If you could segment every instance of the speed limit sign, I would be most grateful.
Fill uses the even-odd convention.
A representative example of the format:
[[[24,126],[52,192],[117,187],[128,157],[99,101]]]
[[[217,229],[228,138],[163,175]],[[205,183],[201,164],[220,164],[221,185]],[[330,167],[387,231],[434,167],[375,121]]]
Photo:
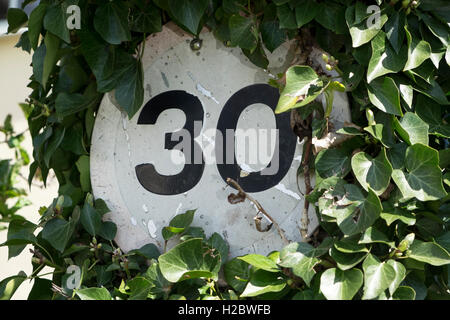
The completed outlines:
[[[283,242],[275,227],[264,233],[256,227],[254,218],[259,209],[251,201],[229,202],[229,195],[237,191],[226,183],[230,177],[249,195],[257,201],[279,226],[290,241],[301,241],[300,223],[304,199],[303,180],[297,178],[297,170],[301,161],[302,145],[291,129],[289,113],[274,114],[280,92],[266,83],[289,66],[294,51],[289,42],[268,55],[270,63],[267,71],[253,65],[239,49],[226,47],[209,32],[203,32],[194,50],[191,37],[170,23],[161,32],[147,40],[145,54],[143,58],[145,96],[143,106],[131,120],[114,106],[109,95],[105,95],[97,116],[92,140],[91,163],[91,177],[95,197],[105,200],[112,212],[107,217],[118,225],[117,242],[124,251],[138,248],[148,243],[153,243],[162,249],[165,243],[161,231],[175,215],[196,209],[193,225],[202,227],[208,236],[215,232],[221,234],[229,243],[232,256],[254,253],[266,254],[283,246]],[[346,94],[339,93],[335,100],[339,103],[332,116],[344,121],[350,121]],[[310,208],[309,232],[318,226],[314,211]]]

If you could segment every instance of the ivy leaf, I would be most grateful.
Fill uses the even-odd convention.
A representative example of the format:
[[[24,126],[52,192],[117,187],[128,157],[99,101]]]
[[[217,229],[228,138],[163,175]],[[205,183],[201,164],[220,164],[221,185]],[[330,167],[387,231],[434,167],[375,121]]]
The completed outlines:
[[[165,298],[170,288],[170,284],[163,276],[159,267],[158,263],[153,262],[146,272],[144,276],[147,280],[149,280],[152,286],[149,291],[149,295],[152,299],[156,299],[164,297]]]
[[[395,207],[391,204],[388,202],[383,202],[383,210],[380,216],[383,220],[385,220],[387,225],[389,226],[394,222],[398,220],[399,220],[406,224],[407,225],[414,225],[416,221],[416,218],[413,213],[401,208]]]
[[[329,300],[351,300],[359,290],[363,283],[363,276],[362,272],[358,269],[353,269],[344,271],[334,268],[332,268],[325,271],[322,275],[320,281],[320,289],[324,296]]]
[[[343,5],[333,2],[322,2],[318,4],[319,8],[318,12],[321,12],[315,18],[316,21],[325,28],[331,31],[336,34],[344,34],[348,32],[348,30],[345,19],[345,15],[346,7]]]
[[[339,269],[344,271],[352,269],[352,268],[360,263],[367,256],[367,252],[361,252],[345,253],[339,250],[338,250],[335,245],[330,251],[329,253],[331,257],[336,263]]]
[[[418,116],[415,113],[407,112],[399,121],[395,118],[394,122],[396,130],[402,139],[407,143],[411,145],[418,143],[428,145],[428,131],[429,127],[427,123],[425,122]]]
[[[20,271],[18,275],[9,277],[4,279],[0,282],[0,300],[11,300],[12,297],[22,283],[27,279],[27,275],[22,271]]]
[[[400,103],[400,95],[399,90],[396,85],[394,80],[389,77],[384,77],[373,81],[367,86],[368,92],[368,97],[372,104],[382,111],[391,114],[398,115],[402,116],[402,111]]]
[[[392,296],[392,300],[415,300],[416,294],[415,290],[412,288],[408,286],[400,286],[394,293]]]
[[[229,26],[232,45],[237,46],[243,49],[247,49],[251,51],[255,50],[257,46],[258,38],[256,31],[256,27],[252,18],[247,18],[236,14],[231,16],[229,20]]]
[[[104,221],[106,222],[102,222],[100,229],[98,233],[100,236],[106,240],[110,241],[114,240],[115,237],[117,233],[117,227],[115,223],[108,221]]]
[[[143,103],[144,96],[143,81],[143,74],[141,61],[136,60],[131,64],[127,66],[127,67],[118,80],[114,96],[119,106],[125,110],[129,117],[131,119],[141,107]]]
[[[450,138],[450,126],[443,121],[442,107],[438,104],[423,95],[419,95],[417,98],[417,102],[415,105],[415,110],[418,116],[423,120],[429,125],[429,133],[437,136],[442,137]]]
[[[405,24],[405,15],[403,12],[399,12],[395,11],[389,18],[385,25],[386,35],[389,41],[397,54],[399,53],[404,41],[405,35],[405,31],[403,27]]]
[[[75,164],[80,174],[80,181],[83,192],[88,192],[91,190],[90,175],[90,157],[85,155],[82,155],[77,161]]]
[[[112,300],[112,298],[109,292],[106,288],[102,287],[103,288],[88,288],[79,290],[75,290],[78,297],[82,300]]]
[[[367,192],[370,187],[377,195],[381,195],[387,188],[389,184],[392,171],[392,167],[386,156],[386,150],[383,148],[376,158],[373,158],[369,155],[363,152],[359,152],[352,157],[351,164],[354,174],[358,181]]]
[[[220,253],[222,266],[227,261],[229,253],[229,246],[227,242],[217,233],[216,232],[212,234],[212,235],[208,240],[208,244],[213,248],[214,248]]]
[[[139,276],[134,278],[127,282],[127,286],[129,287],[131,292],[129,300],[146,300],[149,294],[152,287],[152,283],[147,279]]]
[[[122,42],[131,40],[131,36],[128,24],[128,9],[124,3],[120,1],[115,0],[113,1],[109,1],[99,6],[95,12],[94,23],[95,30],[99,33],[104,40],[111,44],[119,45]]]
[[[80,219],[81,223],[85,229],[90,235],[95,237],[100,231],[102,226],[102,221],[100,216],[96,210],[88,203],[86,202],[84,205],[82,210]]]
[[[44,18],[43,22],[44,24],[44,28],[48,31],[57,36],[66,43],[70,43],[70,34],[68,29],[66,25],[66,11],[68,6],[66,2],[62,2],[61,4],[54,4],[47,8]]]
[[[300,4],[295,7],[295,15],[297,24],[297,28],[301,28],[302,27],[313,20],[316,16],[319,11],[320,6],[314,1],[312,0],[307,0],[300,3]]]
[[[31,12],[28,24],[28,36],[30,41],[31,47],[35,50],[36,50],[43,23],[44,17],[46,13],[47,7],[48,5],[45,3],[41,3]]]
[[[405,278],[406,276],[406,269],[403,265],[403,264],[397,261],[391,259],[386,262],[395,270],[395,278],[389,286],[389,291],[392,297],[397,290],[399,286]]]
[[[367,197],[364,197],[360,190],[354,185],[345,185],[344,188],[346,192],[344,196],[343,206],[339,206],[335,208],[337,223],[343,233],[350,236],[363,231],[372,225],[380,215],[382,209],[380,201],[377,195],[369,188]]]
[[[8,245],[8,259],[18,256],[25,248],[27,243],[36,243],[36,238],[33,234],[37,227],[36,225],[22,218],[15,218],[9,223],[7,235],[7,242],[14,240],[22,240],[26,242],[25,244],[21,245]]]
[[[201,19],[208,5],[208,0],[169,0],[170,11],[178,21],[189,30],[192,34],[197,35]]]
[[[365,260],[363,264],[364,276],[364,293],[362,299],[372,299],[376,298],[386,290],[396,279],[396,271],[393,266],[385,262],[381,262],[376,256],[369,254]]]
[[[410,252],[409,257],[415,260],[423,262],[430,264],[434,266],[441,266],[445,265],[450,264],[450,254],[443,248],[439,245],[435,243],[431,242],[423,242],[419,240],[415,239],[410,248]]]
[[[259,269],[261,269],[270,272],[278,272],[281,270],[280,269],[274,261],[269,258],[262,255],[256,254],[248,254],[248,255],[237,258]]]
[[[355,6],[351,6],[346,9],[345,16],[346,20],[352,40],[352,44],[354,48],[358,47],[366,43],[367,43],[375,37],[387,21],[389,17],[384,13],[380,13],[379,17],[370,16],[363,20],[361,19],[357,20],[355,17]],[[363,12],[366,13],[367,8],[362,8]],[[375,23],[369,23],[373,21],[368,21],[373,19]]]
[[[155,6],[152,2],[145,2],[137,1],[135,2],[139,9],[134,11],[133,12],[132,22],[130,27],[132,31],[144,33],[153,33],[160,32],[162,29],[161,12],[159,8]]]
[[[28,17],[26,13],[21,9],[17,8],[9,8],[7,12],[7,16],[8,28],[7,33],[16,33],[20,29],[26,25],[28,21]]]
[[[279,265],[288,268],[292,268],[294,275],[298,276],[305,282],[307,286],[310,286],[311,281],[316,273],[313,267],[321,261],[316,257],[316,252],[315,248],[310,245],[306,243],[291,243],[282,250],[280,254],[280,261]]]
[[[437,151],[425,145],[419,144],[414,144],[406,149],[405,164],[406,172],[400,169],[393,169],[392,178],[399,188],[405,198],[410,198],[415,197],[422,201],[426,201],[437,200],[447,195],[443,186],[442,179],[442,174],[439,165],[439,157]]]
[[[393,248],[394,248],[395,244],[393,241],[389,241],[388,237],[382,232],[377,229],[377,228],[372,226],[365,230],[361,238],[358,243],[360,244],[381,243],[385,244]]]
[[[274,292],[279,292],[283,290],[287,285],[286,281],[283,276],[279,273],[270,272],[260,269],[254,272],[251,276],[250,281],[248,282],[244,291],[241,295],[242,298],[247,297],[253,297],[261,295],[265,293]]]
[[[45,47],[46,48],[45,55],[43,63],[42,75],[42,79],[39,79],[39,81],[43,86],[45,88],[49,77],[53,70],[58,60],[59,60],[58,53],[60,42],[59,38],[49,32],[47,32],[44,39]]]
[[[173,283],[189,279],[202,278],[210,278],[217,280],[219,271],[221,264],[221,260],[220,255],[213,255],[210,247],[203,243],[202,239],[190,239],[176,246],[166,253],[160,256],[158,260],[161,271],[166,279]]]
[[[42,237],[46,240],[57,250],[62,253],[67,245],[68,242],[71,237],[74,230],[74,225],[71,220],[69,222],[62,219],[57,218],[53,218],[53,219],[47,222],[44,227],[42,231]]]
[[[431,48],[429,43],[423,40],[419,40],[412,34],[408,30],[407,26],[405,24],[405,31],[407,39],[408,45],[408,56],[407,61],[402,71],[410,70],[416,68],[422,64],[426,60],[430,57],[431,52]]]
[[[279,20],[280,26],[280,28],[285,29],[297,29],[297,23],[295,14],[288,4],[284,4],[277,7],[277,15]]]
[[[278,21],[266,21],[261,24],[260,30],[262,39],[267,49],[272,52],[276,49],[282,44],[286,41],[287,35],[285,31],[280,28]]]
[[[310,66],[291,66],[286,73],[286,85],[281,94],[275,112],[277,114],[287,111],[295,107],[303,106],[313,101],[323,90],[323,83],[319,78],[315,71]]]
[[[367,82],[370,83],[375,79],[383,75],[390,73],[396,73],[402,70],[407,60],[407,46],[402,46],[398,54],[394,50],[390,44],[386,40],[386,34],[382,31],[380,31],[371,42],[372,51],[372,55],[370,59],[367,71]]]
[[[320,177],[324,179],[334,176],[340,177],[344,177],[348,174],[351,169],[350,155],[346,151],[341,148],[337,149],[330,149],[322,150],[317,156],[315,161],[315,165],[316,171]]]
[[[163,236],[166,241],[176,234],[184,232],[191,224],[193,220],[195,212],[195,210],[189,210],[185,212],[186,213],[176,215],[169,223],[169,226],[164,228],[163,231]]]
[[[227,283],[235,290],[240,293],[244,290],[250,278],[250,265],[245,262],[245,261],[235,258],[226,263],[224,267],[224,275]]]

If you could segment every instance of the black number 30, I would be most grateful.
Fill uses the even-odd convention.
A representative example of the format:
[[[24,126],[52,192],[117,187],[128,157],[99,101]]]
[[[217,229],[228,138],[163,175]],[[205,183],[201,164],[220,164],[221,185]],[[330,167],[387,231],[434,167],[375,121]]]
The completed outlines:
[[[203,156],[200,164],[192,158],[196,154],[201,153],[201,148],[193,139],[198,136],[200,132],[194,132],[194,121],[203,121],[204,111],[199,99],[195,96],[180,90],[173,90],[159,94],[148,101],[142,110],[138,120],[138,125],[154,125],[159,115],[164,111],[175,107],[186,114],[186,122],[183,128],[189,132],[191,137],[191,161],[187,161],[182,171],[178,174],[169,176],[159,174],[152,164],[142,164],[135,167],[138,180],[145,189],[153,193],[161,195],[175,195],[189,191],[200,181],[205,167]],[[290,117],[289,112],[275,115],[277,129],[279,133],[275,150],[279,150],[280,154],[275,156],[279,156],[279,169],[274,175],[262,175],[264,169],[258,172],[252,172],[248,176],[240,178],[241,169],[235,158],[233,164],[217,164],[218,170],[224,182],[228,178],[238,180],[243,189],[249,192],[260,192],[268,189],[278,184],[287,173],[293,160],[296,147],[296,137],[290,129]],[[219,118],[217,129],[223,134],[225,146],[232,142],[234,150],[235,139],[227,141],[226,129],[231,129],[235,130],[241,113],[249,106],[256,103],[263,103],[274,111],[279,97],[278,90],[266,84],[254,84],[237,91],[226,103]],[[165,149],[174,150],[181,140],[172,139],[176,132],[165,134]],[[222,154],[226,160],[226,147]],[[217,148],[215,154],[219,154]],[[266,169],[270,167],[273,160]]]

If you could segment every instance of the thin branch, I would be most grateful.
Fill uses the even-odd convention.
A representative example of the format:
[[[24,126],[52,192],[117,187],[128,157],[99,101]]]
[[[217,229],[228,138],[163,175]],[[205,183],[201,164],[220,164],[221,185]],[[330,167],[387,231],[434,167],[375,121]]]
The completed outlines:
[[[226,182],[236,188],[239,192],[239,194],[243,195],[247,199],[255,205],[258,210],[258,214],[260,213],[264,215],[271,223],[277,230],[280,236],[285,243],[288,244],[289,242],[286,237],[283,230],[282,230],[278,224],[266,211],[260,204],[259,202],[247,194],[238,183],[234,180],[228,177]],[[254,221],[260,221],[260,217],[256,216]]]
[[[306,243],[309,239],[308,234],[309,219],[308,215],[309,207],[309,202],[307,199],[307,197],[310,193],[313,190],[311,186],[310,173],[309,164],[311,152],[312,141],[311,137],[307,137],[305,143],[305,153],[302,162],[303,172],[305,184],[305,191],[304,206],[301,218],[301,224],[300,231],[302,236],[302,240]]]

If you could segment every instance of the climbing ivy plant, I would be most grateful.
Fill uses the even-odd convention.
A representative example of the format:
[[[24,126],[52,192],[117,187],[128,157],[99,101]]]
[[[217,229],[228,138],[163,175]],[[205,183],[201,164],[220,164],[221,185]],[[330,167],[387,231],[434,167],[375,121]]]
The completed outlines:
[[[29,127],[34,149],[29,178],[30,184],[38,172],[45,183],[51,170],[59,181],[59,196],[48,207],[40,209],[41,219],[37,225],[27,221],[11,221],[6,242],[10,257],[18,255],[26,245],[31,245],[33,272],[29,276],[23,273],[0,282],[0,298],[10,298],[20,283],[28,279],[35,279],[29,299],[394,299],[449,299],[450,235],[449,231],[450,197],[449,103],[450,85],[450,3],[445,0],[365,0],[130,0],[42,0],[29,16],[21,9],[9,9],[8,14],[9,34],[24,28],[17,46],[32,54],[33,73],[28,86],[32,91],[26,101]],[[319,230],[299,243],[292,243],[266,256],[254,254],[228,259],[228,244],[216,233],[208,238],[199,226],[190,226],[195,212],[191,211],[175,217],[163,231],[165,239],[177,238],[180,243],[163,254],[151,244],[125,254],[114,242],[117,226],[101,219],[109,211],[104,202],[91,196],[89,153],[94,120],[103,94],[110,93],[118,108],[132,117],[143,104],[143,76],[141,59],[146,37],[160,31],[167,21],[173,21],[196,39],[204,26],[228,46],[238,47],[257,67],[266,68],[269,63],[265,52],[274,50],[288,40],[297,42],[298,49],[290,67],[270,83],[281,90],[276,112],[291,112],[297,120],[293,130],[305,144],[300,172],[307,184],[305,211],[314,206],[320,225]],[[338,128],[330,116],[335,91],[345,91],[350,100],[352,121]],[[74,5],[80,8],[81,20],[80,29],[68,30],[68,8]],[[324,68],[311,62],[308,55],[314,48],[323,52]],[[51,280],[40,277],[44,265],[53,268]],[[315,186],[310,183],[312,172],[315,176]],[[326,104],[317,103],[324,95]],[[26,0],[24,7],[35,1]]]

